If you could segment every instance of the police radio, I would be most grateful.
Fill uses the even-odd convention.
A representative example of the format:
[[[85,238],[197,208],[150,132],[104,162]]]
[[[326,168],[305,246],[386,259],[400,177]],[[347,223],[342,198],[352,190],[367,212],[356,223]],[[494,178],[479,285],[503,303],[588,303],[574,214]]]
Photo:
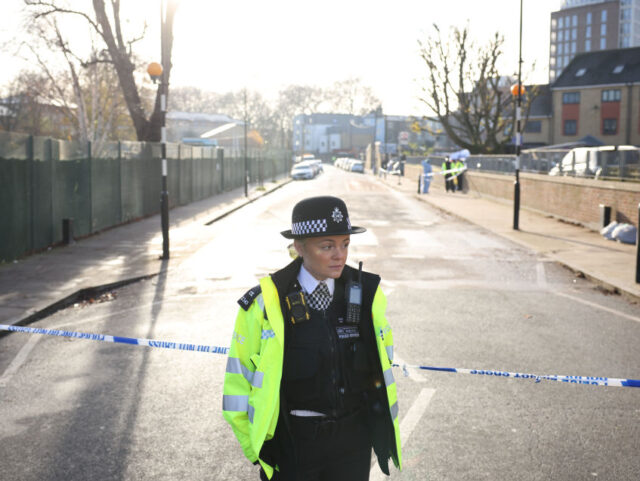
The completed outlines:
[[[346,287],[347,312],[346,313],[346,323],[351,324],[359,324],[362,301],[362,285],[361,281],[362,267],[363,262],[359,262],[358,281],[356,282],[349,282]]]

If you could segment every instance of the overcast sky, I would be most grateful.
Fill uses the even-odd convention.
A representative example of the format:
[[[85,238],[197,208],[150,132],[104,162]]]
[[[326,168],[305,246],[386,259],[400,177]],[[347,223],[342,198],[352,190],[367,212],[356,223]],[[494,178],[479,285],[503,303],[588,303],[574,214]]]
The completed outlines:
[[[325,0],[318,2],[299,0],[182,0],[176,19],[172,85],[192,85],[218,92],[248,88],[262,91],[266,96],[274,96],[280,88],[292,83],[326,86],[349,77],[360,77],[382,101],[384,112],[390,114],[419,115],[425,112],[423,106],[417,99],[426,69],[418,54],[417,39],[424,39],[435,22],[443,29],[469,23],[472,34],[479,42],[486,42],[497,30],[507,39],[501,69],[505,75],[516,71],[518,54],[519,0]],[[544,84],[548,78],[549,23],[551,12],[559,8],[560,0],[524,0],[523,58],[525,62],[524,69],[530,71],[534,61],[538,67],[527,80]],[[151,61],[159,59],[159,19],[160,0],[121,0],[132,19],[130,29],[135,32],[145,19],[149,25],[146,39],[137,46],[138,53]],[[2,0],[0,13],[0,42],[23,35],[19,29],[22,0]],[[0,52],[0,84],[5,83],[25,65],[9,52]],[[71,41],[86,43],[86,35],[81,29],[69,28]],[[88,5],[90,0],[67,0]]]

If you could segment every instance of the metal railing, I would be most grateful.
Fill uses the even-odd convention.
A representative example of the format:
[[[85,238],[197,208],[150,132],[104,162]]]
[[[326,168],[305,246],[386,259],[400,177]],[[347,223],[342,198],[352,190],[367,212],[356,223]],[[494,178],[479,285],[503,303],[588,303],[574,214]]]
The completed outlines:
[[[640,149],[621,149],[611,146],[610,148],[590,149],[590,151],[533,149],[522,152],[520,170],[522,172],[558,176],[567,176],[613,180],[640,181]],[[471,155],[465,159],[467,167],[470,171],[480,171],[505,174],[512,174],[515,170],[516,155]],[[432,165],[441,165],[443,159],[429,156]]]

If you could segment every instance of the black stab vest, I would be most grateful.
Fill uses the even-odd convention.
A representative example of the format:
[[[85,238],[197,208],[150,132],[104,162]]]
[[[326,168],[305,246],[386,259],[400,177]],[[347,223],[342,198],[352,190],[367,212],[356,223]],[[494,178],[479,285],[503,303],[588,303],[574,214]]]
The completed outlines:
[[[345,324],[346,313],[345,284],[342,279],[336,279],[333,298],[329,307],[324,311],[309,309],[310,320],[293,324],[287,320],[285,357],[284,362],[282,391],[289,410],[307,410],[319,412],[329,416],[339,418],[362,408],[365,402],[364,394],[373,384],[373,367],[367,354],[360,324]],[[298,290],[300,285],[296,282],[293,287]]]

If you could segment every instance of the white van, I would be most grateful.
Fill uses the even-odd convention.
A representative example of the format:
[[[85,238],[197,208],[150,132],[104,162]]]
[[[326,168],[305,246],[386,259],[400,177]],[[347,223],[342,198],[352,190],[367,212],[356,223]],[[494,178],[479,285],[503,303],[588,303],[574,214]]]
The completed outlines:
[[[640,149],[636,147],[627,145],[619,146],[583,147],[573,149],[564,156],[561,162],[549,171],[549,175],[566,175],[586,177],[630,177],[637,178],[640,174]]]

